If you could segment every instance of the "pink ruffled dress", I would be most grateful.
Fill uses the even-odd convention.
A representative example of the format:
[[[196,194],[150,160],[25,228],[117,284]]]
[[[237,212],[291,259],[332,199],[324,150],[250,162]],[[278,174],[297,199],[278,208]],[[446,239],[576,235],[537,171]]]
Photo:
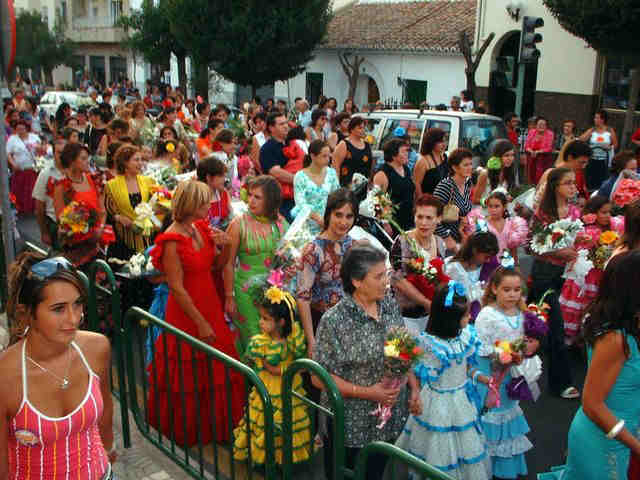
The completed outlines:
[[[485,216],[480,208],[474,208],[468,215],[468,223],[475,229],[476,222],[480,219],[487,221],[489,231],[497,237],[499,248],[498,259],[504,251],[514,249],[525,244],[527,241],[529,230],[526,220],[518,216],[507,217],[503,228],[500,232],[491,224]]]
[[[559,300],[560,306],[564,321],[565,337],[565,342],[569,344],[574,343],[579,332],[582,322],[582,317],[587,307],[595,297],[598,291],[601,278],[603,271],[593,267],[589,272],[585,278],[585,288],[583,289],[572,279],[567,279],[564,283]],[[585,227],[585,233],[591,236],[593,242],[597,243],[601,234],[607,230],[596,224],[590,224]],[[611,217],[610,228],[621,236],[624,232],[624,217]]]

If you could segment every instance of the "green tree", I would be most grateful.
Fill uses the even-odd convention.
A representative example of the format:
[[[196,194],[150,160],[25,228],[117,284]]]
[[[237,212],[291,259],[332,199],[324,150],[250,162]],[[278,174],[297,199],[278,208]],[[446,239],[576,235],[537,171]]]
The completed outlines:
[[[640,89],[640,44],[637,39],[637,30],[640,23],[640,3],[636,0],[610,0],[604,1],[582,0],[543,0],[545,5],[564,28],[574,35],[585,40],[590,46],[603,55],[613,54],[623,56],[633,67],[631,73],[631,81],[628,106],[622,138],[622,145],[625,145],[629,138],[633,123],[633,116],[636,106]]]
[[[34,77],[40,79],[43,70],[46,85],[53,85],[52,71],[59,65],[67,65],[73,67],[73,54],[74,44],[65,35],[63,22],[59,19],[56,20],[56,26],[52,32],[38,11],[21,11],[16,19],[16,65],[23,70],[31,69]]]
[[[288,0],[271,0],[266,8],[263,3],[252,0],[234,0],[231,13],[220,24],[219,32],[224,42],[219,42],[214,45],[217,49],[213,65],[214,69],[228,79],[240,85],[251,86],[253,95],[258,87],[272,84],[276,81],[284,81],[304,71],[308,62],[313,58],[313,52],[326,35],[328,25],[332,17],[330,0],[306,0],[302,2],[292,2]]]
[[[176,55],[178,67],[179,84],[186,92],[187,80],[185,59],[186,61],[187,51],[172,33],[170,28],[168,4],[167,0],[156,2],[152,0],[143,0],[140,10],[133,10],[129,16],[123,16],[118,23],[126,30],[127,36],[123,43],[124,47],[135,52],[140,52],[145,60],[152,64],[168,64],[172,53]]]
[[[325,36],[331,16],[331,0],[306,0],[302,3],[289,0],[271,0],[267,4],[253,0],[236,0],[229,2],[203,0],[167,0],[171,6],[171,27],[176,37],[190,53],[198,73],[203,78],[197,85],[198,94],[208,91],[204,72],[208,66],[229,80],[241,85],[251,86],[254,94],[258,87],[290,78],[302,72],[313,57],[313,51]]]

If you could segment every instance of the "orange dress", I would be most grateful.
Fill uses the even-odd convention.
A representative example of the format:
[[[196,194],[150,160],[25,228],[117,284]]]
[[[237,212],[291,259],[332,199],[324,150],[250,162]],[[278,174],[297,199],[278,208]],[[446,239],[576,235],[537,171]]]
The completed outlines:
[[[229,427],[230,421],[234,426],[242,416],[245,399],[244,383],[241,375],[229,368],[230,390],[231,399],[227,398],[225,387],[225,369],[222,363],[212,360],[211,377],[208,370],[207,359],[203,354],[197,353],[184,341],[180,342],[180,359],[176,337],[170,334],[165,337],[168,360],[165,366],[165,341],[161,334],[156,341],[154,362],[148,367],[150,385],[147,402],[147,416],[149,423],[169,438],[173,434],[177,444],[190,446],[197,443],[198,430],[203,445],[213,440],[212,422],[215,422],[216,442],[223,443],[231,441]],[[216,336],[214,348],[234,358],[238,358],[235,346],[235,335],[224,320],[223,307],[214,284],[212,268],[216,252],[206,221],[202,220],[195,223],[204,241],[203,247],[196,251],[190,237],[174,233],[164,233],[155,238],[155,247],[151,253],[154,265],[159,270],[163,270],[162,260],[165,243],[175,241],[184,273],[184,286],[196,307],[211,326]],[[183,311],[170,291],[166,308],[165,321],[188,334],[198,338],[198,327]],[[182,404],[180,369],[184,388],[184,408]],[[186,420],[186,436],[183,424],[183,416]],[[195,355],[195,370],[192,359]]]

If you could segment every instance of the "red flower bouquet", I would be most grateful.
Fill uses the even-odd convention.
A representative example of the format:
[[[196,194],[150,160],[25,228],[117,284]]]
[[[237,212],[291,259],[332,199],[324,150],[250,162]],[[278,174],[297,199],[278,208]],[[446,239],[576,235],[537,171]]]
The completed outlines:
[[[450,279],[444,272],[444,263],[442,259],[438,258],[434,258],[427,263],[423,256],[418,255],[410,259],[406,264],[409,271],[405,278],[427,299],[432,300],[434,296],[437,286],[444,283],[448,283]]]

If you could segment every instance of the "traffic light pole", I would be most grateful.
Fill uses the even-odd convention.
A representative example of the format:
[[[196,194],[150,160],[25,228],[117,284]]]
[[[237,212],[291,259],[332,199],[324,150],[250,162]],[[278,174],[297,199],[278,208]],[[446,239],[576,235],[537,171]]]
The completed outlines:
[[[516,97],[515,112],[517,116],[521,118],[522,114],[522,110],[524,94],[524,84],[526,67],[525,63],[520,62],[518,65],[518,77],[516,89]]]

